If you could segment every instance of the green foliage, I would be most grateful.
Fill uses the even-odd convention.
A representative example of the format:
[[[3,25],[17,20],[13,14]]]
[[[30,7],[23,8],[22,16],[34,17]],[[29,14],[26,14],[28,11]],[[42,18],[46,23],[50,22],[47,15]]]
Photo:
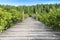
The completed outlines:
[[[42,5],[37,4],[39,5],[27,6],[16,6],[4,5],[0,5],[0,30],[1,32],[6,29],[10,27],[14,24],[18,22],[22,21],[22,17],[23,19],[22,15],[23,17],[22,13],[24,10],[24,17],[27,18],[29,16],[35,18],[36,18],[36,11],[38,14],[38,20],[42,22],[54,30],[59,31],[60,33],[60,4],[40,4]]]
[[[25,19],[30,16],[28,14],[24,14],[24,19]]]
[[[13,6],[4,6],[0,8],[0,31],[2,32],[7,29],[9,28],[16,23],[22,21],[22,13],[20,11],[16,10],[17,8]],[[28,14],[24,14],[24,17],[27,18],[28,16]]]
[[[52,29],[56,31],[60,32],[60,4],[46,4],[42,5],[44,4],[39,5],[39,4],[35,6],[34,7],[35,12],[30,13],[30,15],[34,18],[36,18],[36,11],[38,12],[38,20],[42,22],[48,26]],[[32,13],[33,13],[33,14],[32,15]]]
[[[45,14],[47,13],[43,14],[39,14],[39,21],[43,22],[45,24],[51,28],[56,31],[60,31],[60,13],[54,12],[55,13],[51,13]]]

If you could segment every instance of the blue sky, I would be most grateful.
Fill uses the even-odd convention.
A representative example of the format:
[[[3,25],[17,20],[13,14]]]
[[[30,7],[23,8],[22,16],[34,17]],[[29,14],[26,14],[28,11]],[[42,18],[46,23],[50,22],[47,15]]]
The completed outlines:
[[[9,5],[31,5],[42,4],[49,4],[60,3],[60,0],[0,0],[0,4]]]

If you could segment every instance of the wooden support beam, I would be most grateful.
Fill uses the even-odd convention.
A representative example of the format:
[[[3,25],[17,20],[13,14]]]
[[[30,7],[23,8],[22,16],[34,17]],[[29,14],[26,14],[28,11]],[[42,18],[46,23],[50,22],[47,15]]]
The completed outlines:
[[[38,20],[38,13],[36,11],[36,20]]]
[[[22,20],[24,20],[24,10],[22,13]]]

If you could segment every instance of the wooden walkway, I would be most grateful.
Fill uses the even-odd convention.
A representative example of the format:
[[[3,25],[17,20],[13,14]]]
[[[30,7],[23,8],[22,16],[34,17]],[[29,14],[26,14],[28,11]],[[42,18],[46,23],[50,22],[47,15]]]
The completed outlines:
[[[30,18],[28,18],[22,22],[17,24],[14,26],[6,30],[5,32],[1,33],[0,34],[0,40],[60,40],[60,36],[55,34],[55,32],[54,32],[46,26],[40,22],[35,20],[34,19],[29,17]]]

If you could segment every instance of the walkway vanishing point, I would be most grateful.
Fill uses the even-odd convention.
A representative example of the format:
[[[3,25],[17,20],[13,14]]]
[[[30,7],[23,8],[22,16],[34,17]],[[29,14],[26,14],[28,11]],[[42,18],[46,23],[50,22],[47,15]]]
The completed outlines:
[[[60,36],[54,33],[57,33],[55,32],[54,32],[46,26],[40,22],[35,20],[36,19],[34,19],[30,17],[28,18],[22,22],[17,24],[14,26],[6,30],[5,32],[1,33],[0,34],[0,40],[60,40]]]

